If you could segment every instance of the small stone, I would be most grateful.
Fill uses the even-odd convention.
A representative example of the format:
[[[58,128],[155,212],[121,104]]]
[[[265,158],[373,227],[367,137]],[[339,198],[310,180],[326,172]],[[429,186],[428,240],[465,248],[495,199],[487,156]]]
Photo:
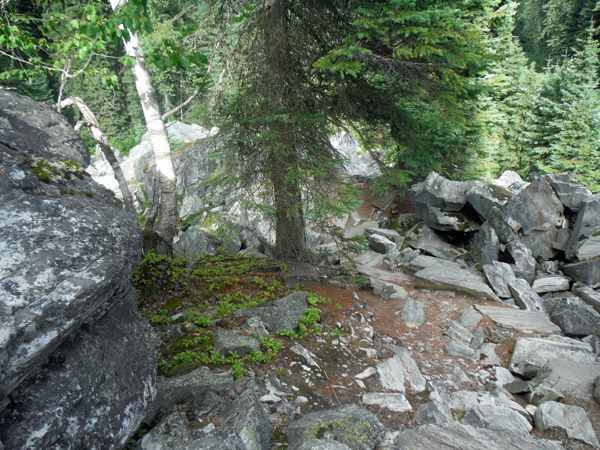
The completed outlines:
[[[470,359],[475,359],[475,353],[472,349],[465,345],[460,344],[453,341],[443,346],[443,348],[449,355],[454,356],[459,356]]]
[[[516,304],[523,310],[543,310],[543,302],[540,296],[534,292],[527,281],[523,279],[517,279],[509,283],[509,287],[513,295]]]
[[[483,329],[484,328],[479,327],[475,332],[473,335],[473,339],[471,341],[470,345],[473,350],[477,350],[480,349],[483,344],[485,340],[485,333]]]
[[[503,367],[497,366],[495,368],[494,366],[496,382],[500,385],[504,387],[507,384],[516,381],[515,377],[512,374],[509,370]]]
[[[364,405],[376,405],[391,410],[389,411],[400,412],[411,411],[412,407],[406,398],[403,393],[388,393],[372,392],[362,394],[362,401]]]
[[[376,374],[378,370],[372,367],[369,367],[362,372],[354,376],[356,378],[360,380],[362,380],[370,377]]]
[[[460,367],[456,366],[453,371],[454,374],[458,377],[461,382],[469,382],[470,380],[468,376],[465,373]]]
[[[402,313],[402,318],[406,326],[410,328],[417,327],[423,324],[426,320],[426,314],[423,307],[421,303],[415,301],[415,300],[408,298],[399,304],[399,309]]]
[[[470,308],[463,312],[456,322],[464,327],[472,332],[476,328],[480,321],[482,320],[483,316],[472,308]]]

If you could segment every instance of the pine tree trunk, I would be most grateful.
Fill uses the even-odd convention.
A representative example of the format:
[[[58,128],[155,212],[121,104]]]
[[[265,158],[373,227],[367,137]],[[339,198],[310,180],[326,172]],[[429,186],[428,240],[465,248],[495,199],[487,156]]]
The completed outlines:
[[[135,59],[135,65],[132,70],[145,119],[147,128],[154,151],[156,166],[156,181],[160,190],[160,200],[158,217],[156,223],[156,230],[161,236],[165,242],[172,242],[176,232],[178,218],[176,188],[176,179],[168,136],[166,127],[159,111],[158,103],[150,74],[146,66],[145,60],[137,33],[131,34],[128,42],[124,40],[126,54]],[[110,0],[113,10],[126,5],[128,0]]]
[[[276,243],[275,247],[276,257],[290,261],[311,261],[310,253],[306,246],[305,235],[305,225],[301,191],[299,181],[294,174],[296,155],[292,142],[286,142],[286,124],[282,121],[272,121],[269,127],[279,131],[281,142],[271,146],[269,155],[270,177],[273,184],[273,196],[276,209]],[[274,107],[293,108],[292,88],[294,81],[293,65],[289,50],[287,20],[287,0],[271,0],[266,3],[262,22],[263,44],[265,60],[266,92],[268,103]]]

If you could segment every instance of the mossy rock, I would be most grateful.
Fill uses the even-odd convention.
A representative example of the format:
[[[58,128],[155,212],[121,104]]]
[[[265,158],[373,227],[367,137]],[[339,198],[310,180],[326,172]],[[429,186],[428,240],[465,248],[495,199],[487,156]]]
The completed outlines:
[[[70,180],[73,175],[81,179],[83,178],[83,169],[79,164],[74,161],[63,159],[46,159],[33,156],[29,158],[29,164],[34,175],[41,181],[47,183],[51,182],[56,183],[65,184],[66,180]]]
[[[289,439],[290,448],[298,448],[305,442],[314,439],[322,439],[326,437],[346,445],[353,450],[372,450],[375,446],[378,439],[384,432],[385,428],[377,418],[369,411],[355,404],[348,404],[334,410],[316,412],[307,414],[302,418],[290,424],[286,429]]]

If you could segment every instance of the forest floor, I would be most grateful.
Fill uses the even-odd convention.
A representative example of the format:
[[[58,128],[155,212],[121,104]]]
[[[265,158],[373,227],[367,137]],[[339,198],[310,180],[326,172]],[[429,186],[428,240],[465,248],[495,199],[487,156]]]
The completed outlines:
[[[423,325],[413,328],[406,327],[397,308],[399,299],[385,300],[350,280],[361,282],[360,278],[332,278],[322,272],[321,282],[301,286],[301,290],[319,297],[320,320],[317,328],[313,323],[304,337],[272,336],[282,346],[268,362],[244,361],[244,367],[260,381],[272,373],[284,384],[295,389],[295,397],[303,400],[293,404],[300,406],[301,413],[332,409],[347,403],[362,404],[363,394],[371,392],[383,392],[377,374],[357,381],[355,376],[393,356],[393,345],[408,350],[425,378],[440,385],[448,394],[459,390],[484,391],[486,383],[495,379],[492,360],[473,360],[448,355],[441,348],[452,340],[444,334],[450,323],[475,304],[493,304],[452,292],[423,290],[414,287],[410,275],[400,284],[412,298],[423,305],[428,318]],[[159,374],[172,376],[187,372],[200,365],[208,365],[216,371],[227,370],[232,364],[201,352],[213,343],[208,333],[218,328],[239,326],[247,318],[242,314],[224,314],[226,309],[235,309],[232,305],[279,298],[287,293],[280,278],[281,272],[271,271],[277,262],[253,264],[225,259],[204,264],[200,261],[192,273],[185,278],[184,262],[172,263],[170,279],[158,279],[155,271],[164,261],[147,264],[145,273],[138,274],[137,283],[141,309],[163,337],[168,333],[172,317],[184,310],[197,309],[198,313],[221,318],[211,325],[176,338],[163,338]],[[412,407],[411,411],[398,413],[378,406],[366,406],[386,426],[393,431],[416,426],[414,414],[419,405],[430,400],[425,393],[415,394],[407,392],[406,397]],[[499,330],[485,315],[479,326],[500,331],[510,337],[496,348],[496,364],[507,368],[516,338],[527,334]],[[600,438],[600,405],[593,401],[566,398],[563,403],[584,407],[596,433]],[[545,432],[532,431],[538,437],[560,440],[569,449],[593,448],[576,440],[568,439],[565,432],[553,429]],[[271,415],[276,432],[271,449],[282,448],[287,440],[284,431],[287,417]],[[363,203],[356,211],[362,219],[370,219],[374,198],[365,185],[357,185],[363,196]],[[289,349],[295,344],[300,344],[314,355],[319,367],[310,366],[305,359]],[[404,199],[400,202],[398,214],[413,212],[410,202]],[[516,400],[524,406],[527,402],[517,395]],[[229,306],[218,306],[224,302]]]

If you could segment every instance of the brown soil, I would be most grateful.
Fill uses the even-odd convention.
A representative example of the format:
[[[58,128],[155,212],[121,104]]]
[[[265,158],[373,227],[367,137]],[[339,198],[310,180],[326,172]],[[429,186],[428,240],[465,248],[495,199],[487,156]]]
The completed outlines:
[[[363,380],[366,390],[356,382],[355,375],[393,356],[385,345],[392,344],[409,350],[426,379],[436,382],[449,393],[459,390],[482,391],[488,381],[494,381],[493,370],[481,360],[475,361],[447,355],[441,348],[452,339],[443,334],[451,322],[476,303],[498,305],[453,293],[415,289],[411,280],[401,283],[413,299],[423,304],[428,320],[417,328],[408,328],[402,320],[401,313],[396,310],[399,300],[384,300],[367,290],[360,289],[357,285],[324,277],[320,283],[302,286],[302,290],[332,301],[318,305],[322,312],[319,324],[323,329],[319,334],[309,333],[305,338],[295,341],[283,336],[276,337],[284,346],[269,363],[250,363],[250,367],[260,380],[261,376],[271,372],[282,382],[298,389],[296,394],[307,398],[308,402],[301,406],[301,413],[330,409],[351,402],[361,404],[361,394],[365,392],[381,392],[377,375]],[[419,405],[429,400],[426,395],[407,392],[407,398],[414,409],[410,412],[398,413],[376,407],[367,407],[386,426],[393,430],[416,426],[413,416]],[[495,348],[503,366],[507,368],[516,338],[525,335],[500,329],[485,316],[479,326],[501,332],[508,339]],[[600,437],[600,405],[593,401],[566,399],[564,403],[580,406],[585,409],[596,433]],[[592,448],[578,441],[569,439],[563,431],[550,430],[545,432],[534,431],[535,436],[562,441],[569,448]],[[373,211],[372,204],[375,199],[366,185],[357,185],[364,202],[356,211],[363,219],[371,219]],[[195,293],[192,298],[208,302],[210,309],[220,298],[222,293],[208,293],[200,286],[188,286],[186,291]],[[315,355],[321,370],[311,367],[309,372],[307,362],[289,349],[296,343],[300,344]],[[156,311],[165,307],[166,299],[164,294],[157,293],[147,298],[146,307]],[[251,276],[243,277],[235,288],[241,288],[251,296],[256,288],[249,280],[256,274],[249,272]],[[397,214],[415,212],[407,198],[398,200]],[[464,383],[453,371],[459,367],[470,380]],[[272,442],[272,449],[278,448],[286,441],[283,435]],[[362,348],[376,349],[377,359],[370,358]],[[283,416],[275,425],[278,430],[284,430],[286,420]],[[260,273],[269,283],[280,275]],[[526,404],[521,397],[518,402]]]

